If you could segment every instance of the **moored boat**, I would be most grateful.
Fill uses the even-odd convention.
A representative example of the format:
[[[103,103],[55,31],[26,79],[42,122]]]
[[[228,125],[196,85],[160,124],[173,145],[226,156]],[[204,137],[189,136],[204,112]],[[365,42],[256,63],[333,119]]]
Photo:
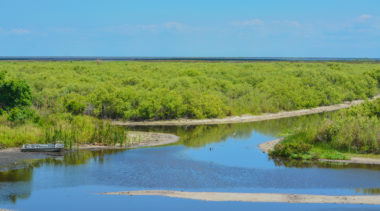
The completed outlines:
[[[21,151],[24,152],[59,152],[63,151],[64,147],[64,144],[26,144],[22,146]]]

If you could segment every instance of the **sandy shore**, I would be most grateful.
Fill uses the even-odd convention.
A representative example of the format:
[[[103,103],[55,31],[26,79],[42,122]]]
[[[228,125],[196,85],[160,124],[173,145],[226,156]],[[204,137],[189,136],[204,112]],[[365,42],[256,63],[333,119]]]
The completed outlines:
[[[269,141],[262,143],[259,145],[258,146],[258,147],[261,151],[265,153],[269,153],[269,151],[274,149],[275,145],[279,143],[282,139],[278,139],[270,141]]]
[[[128,149],[146,147],[159,146],[171,144],[177,142],[179,139],[179,137],[175,135],[171,134],[164,133],[148,132],[133,131],[129,131],[127,134],[129,141],[128,146],[121,146],[118,144],[114,145],[116,146],[93,145],[85,144],[79,145],[78,149],[85,150],[91,150],[112,149]]]
[[[145,132],[129,131],[127,135],[130,141],[129,145],[120,147],[120,145],[113,146],[95,145],[80,145],[76,148],[74,145],[73,150],[81,149],[79,150],[93,150],[116,149],[127,149],[145,147],[165,145],[177,142],[179,139],[179,137],[172,134]],[[52,158],[63,155],[63,153],[50,153],[28,152],[21,152],[19,148],[7,148],[5,149],[0,149],[0,171],[6,171],[12,169],[22,168],[24,166],[22,161],[26,160],[37,159]]]
[[[259,115],[251,115],[235,116],[223,118],[205,119],[199,119],[201,120],[193,119],[182,119],[162,121],[143,121],[139,122],[131,121],[114,121],[113,123],[114,125],[135,126],[177,126],[200,125],[223,124],[253,122],[277,119],[307,115],[326,112],[339,110],[353,106],[365,102],[365,100],[354,100],[356,101],[346,102],[340,104],[328,106],[323,106],[309,109],[305,109],[292,111],[287,111],[276,113],[270,113]],[[373,98],[369,100],[375,99],[380,97],[380,95],[378,95]]]
[[[322,203],[345,204],[363,204],[380,205],[380,195],[372,196],[363,196],[359,195],[342,196],[318,195],[302,194],[286,194],[264,193],[240,193],[218,192],[188,192],[180,191],[158,190],[144,190],[142,191],[129,191],[117,192],[101,193],[107,195],[127,195],[132,196],[136,195],[147,196],[149,195],[160,196],[188,199],[208,201],[227,201],[250,202],[274,202],[297,203]]]
[[[371,158],[359,157],[352,156],[351,158],[350,156],[350,160],[337,160],[323,159],[319,159],[319,161],[324,162],[346,163],[359,164],[363,164],[380,165],[380,159],[375,158]],[[276,144],[277,144],[283,139],[277,139],[271,141],[265,142],[257,146],[259,147],[262,152],[267,153],[271,150],[273,150]]]

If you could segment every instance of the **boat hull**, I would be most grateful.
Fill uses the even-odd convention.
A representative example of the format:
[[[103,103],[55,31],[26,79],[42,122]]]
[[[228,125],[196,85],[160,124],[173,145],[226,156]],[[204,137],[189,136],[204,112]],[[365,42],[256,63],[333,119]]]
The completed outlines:
[[[64,148],[64,145],[62,144],[25,144],[27,145],[23,145],[22,149],[21,147],[21,152],[62,152]]]

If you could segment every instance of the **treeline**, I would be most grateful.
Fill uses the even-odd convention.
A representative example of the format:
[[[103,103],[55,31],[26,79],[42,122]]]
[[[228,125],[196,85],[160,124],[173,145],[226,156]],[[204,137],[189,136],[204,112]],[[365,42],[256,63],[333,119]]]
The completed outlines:
[[[304,128],[292,135],[287,137],[279,144],[275,148],[270,154],[276,157],[286,157],[300,159],[313,159],[320,158],[337,159],[348,158],[341,153],[380,154],[380,97],[376,100],[369,102],[343,110],[335,114],[329,119],[327,119],[318,126]]]
[[[0,72],[8,71],[8,77],[22,79],[30,85],[32,92],[32,102],[34,107],[44,112],[61,113],[68,112],[74,115],[83,114],[104,118],[135,120],[189,118],[209,118],[243,114],[247,113],[256,114],[314,107],[339,103],[346,100],[365,99],[379,92],[380,64],[376,63],[333,63],[327,62],[315,63],[267,62],[245,63],[198,63],[176,62],[76,62],[0,62]]]

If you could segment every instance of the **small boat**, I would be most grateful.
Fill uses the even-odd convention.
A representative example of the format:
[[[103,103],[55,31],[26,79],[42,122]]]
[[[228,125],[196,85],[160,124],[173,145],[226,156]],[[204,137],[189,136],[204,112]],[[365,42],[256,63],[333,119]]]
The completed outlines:
[[[64,144],[26,144],[22,146],[21,151],[22,152],[59,152],[63,151],[64,147]]]

